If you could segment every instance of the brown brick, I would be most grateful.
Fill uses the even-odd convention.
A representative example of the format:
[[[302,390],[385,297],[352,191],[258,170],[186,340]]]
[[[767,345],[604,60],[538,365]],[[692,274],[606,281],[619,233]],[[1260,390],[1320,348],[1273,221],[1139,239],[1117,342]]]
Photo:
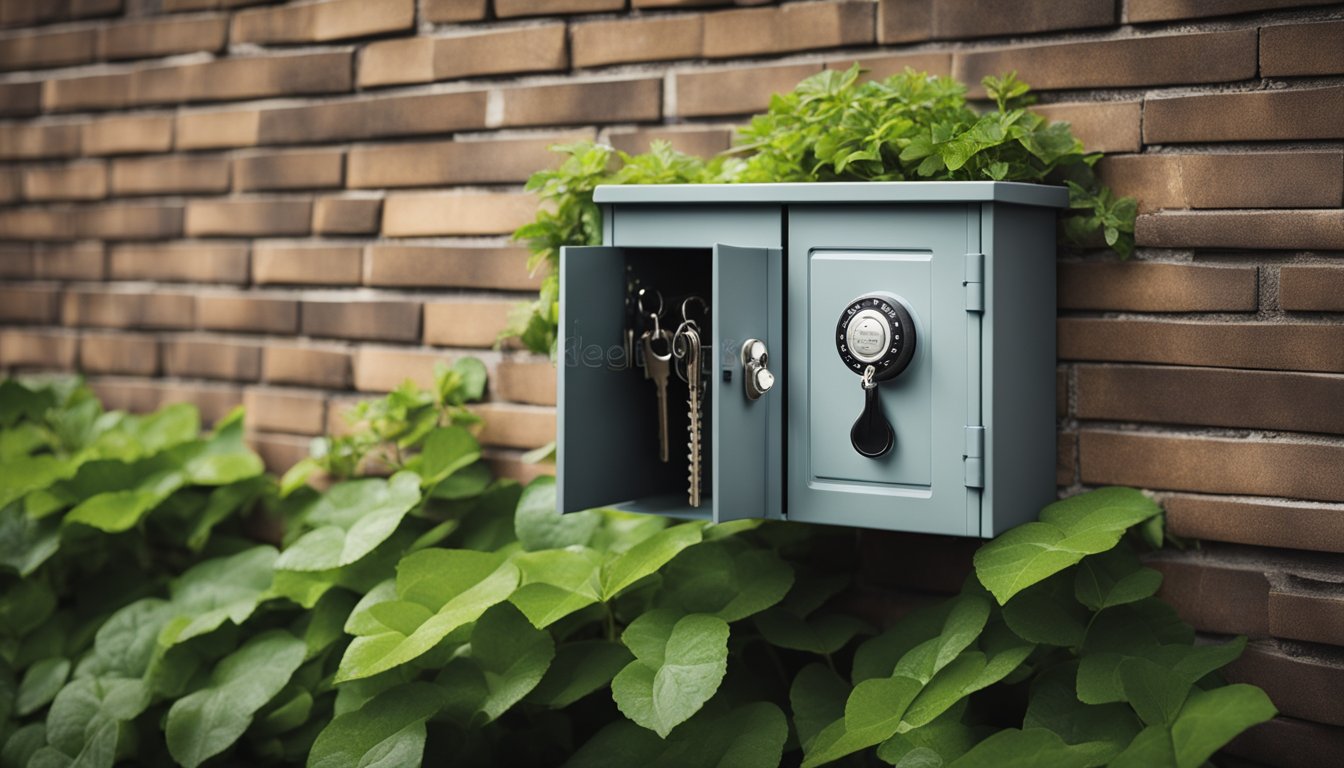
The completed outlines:
[[[376,234],[379,230],[381,218],[382,197],[320,197],[314,203],[312,229],[314,234]]]
[[[179,113],[176,119],[177,149],[210,149],[255,146],[259,141],[260,112],[256,110],[218,111]]]
[[[151,293],[131,292],[65,291],[62,312],[62,324],[69,326],[83,326],[121,328],[157,328],[161,329],[190,328],[194,325],[196,298],[188,294],[159,291]]]
[[[267,144],[303,143],[442,133],[451,131],[485,128],[486,96],[484,90],[471,92],[437,93],[341,101],[296,107],[268,109],[261,113],[260,141]]]
[[[1220,0],[1214,4],[1201,0],[1128,0],[1125,6],[1125,20],[1129,23],[1136,23],[1228,15],[1288,7],[1327,4],[1333,0]]]
[[[83,333],[79,341],[79,366],[81,371],[97,374],[116,374],[154,376],[159,373],[159,344],[154,336],[110,333]]]
[[[1168,496],[1163,502],[1166,523],[1171,533],[1185,538],[1221,541],[1270,547],[1344,553],[1344,505],[1328,505],[1299,502],[1253,501],[1181,494]]]
[[[1065,367],[1060,367],[1056,373],[1056,394],[1057,418],[1062,420],[1070,414],[1069,407],[1069,384],[1070,378],[1069,369]]]
[[[1279,272],[1279,304],[1282,309],[1290,311],[1344,311],[1344,268],[1312,265],[1284,265]]]
[[[259,244],[254,246],[252,273],[254,282],[260,284],[359,285],[362,274],[362,248],[358,246],[339,246],[331,244]]]
[[[172,339],[162,342],[164,374],[172,376],[243,381],[256,381],[260,375],[261,348],[255,344],[229,341],[190,339]]]
[[[164,11],[173,12],[199,10],[234,8],[269,3],[273,0],[161,0]]]
[[[1308,722],[1291,718],[1277,717],[1267,722],[1253,726],[1224,747],[1221,753],[1239,757],[1267,765],[1275,765],[1284,768],[1335,768],[1344,754],[1344,728]]]
[[[302,333],[310,336],[354,339],[410,342],[420,339],[421,307],[420,302],[388,300],[384,301],[340,300],[336,301],[304,301],[302,307]]]
[[[1082,102],[1049,104],[1032,107],[1034,111],[1055,122],[1066,122],[1070,124],[1074,135],[1081,140],[1089,152],[1138,152],[1141,146],[1140,129],[1141,101],[1118,101],[1114,102]]]
[[[1253,78],[1256,73],[1257,34],[1255,29],[1221,32],[1152,36],[1113,40],[1026,46],[986,51],[958,52],[954,60],[954,75],[964,83],[977,84],[984,77],[1016,70],[1021,79],[1037,90],[1045,90],[1224,82]],[[971,85],[971,94],[983,94],[983,87]]]
[[[434,60],[435,40],[429,37],[412,37],[373,42],[365,46],[359,58],[357,82],[361,89],[386,85],[430,82],[434,80]]]
[[[52,32],[23,32],[0,37],[0,70],[27,70],[87,63],[96,59],[96,35],[94,29],[86,29]]]
[[[31,279],[37,275],[33,246],[27,243],[19,244],[6,244],[0,243],[0,279]]]
[[[481,235],[510,233],[536,216],[537,199],[529,193],[440,192],[391,194],[387,196],[383,210],[382,231],[386,237],[401,237],[447,235]]]
[[[841,0],[837,2],[812,2],[792,3],[778,7],[744,9],[713,13],[705,16],[704,27],[703,55],[709,58],[727,58],[871,44],[875,39],[875,8],[872,2]]]
[[[1079,419],[1178,424],[1344,434],[1344,376],[1334,375],[1159,366],[1077,366],[1077,414]]]
[[[299,189],[315,189],[341,187],[343,180],[344,152],[340,150],[322,149],[263,153],[239,157],[234,160],[235,185],[237,189],[245,191]]]
[[[522,358],[518,359],[505,359],[499,363],[491,380],[492,397],[499,400],[540,405],[555,405],[557,380],[555,364],[545,359],[532,360]]]
[[[904,73],[907,68],[919,72],[923,72],[933,75],[946,76],[951,74],[952,54],[948,52],[916,53],[884,54],[876,56],[845,56],[825,61],[825,69],[845,70],[857,63],[865,70],[861,80],[881,79]]]
[[[426,20],[435,23],[451,23],[484,19],[487,12],[487,0],[422,0],[422,11]]]
[[[114,280],[146,280],[180,282],[247,284],[248,279],[248,250],[246,245],[206,243],[178,243],[158,245],[138,244],[116,245],[110,251],[108,257],[108,277]]]
[[[1269,582],[1262,568],[1219,562],[1210,558],[1197,559],[1193,558],[1160,557],[1147,562],[1164,576],[1158,596],[1172,606],[1181,618],[1199,630],[1223,634],[1245,634],[1255,637],[1265,637],[1268,633]]]
[[[295,464],[309,456],[310,437],[282,434],[273,434],[257,432],[250,432],[245,436],[249,447],[259,455],[267,469],[276,474],[282,474]]]
[[[43,82],[18,82],[12,83],[0,84],[0,115],[7,116],[25,116],[36,115],[41,111],[43,95]]]
[[[436,39],[433,57],[433,74],[435,80],[453,80],[472,77],[564,70],[568,65],[564,24],[547,25],[463,33]]]
[[[265,382],[273,384],[290,384],[342,389],[349,386],[351,379],[352,356],[345,348],[328,345],[270,343],[263,348],[262,377]]]
[[[495,451],[485,450],[483,454],[483,460],[495,477],[502,479],[509,479],[524,485],[541,476],[554,474],[555,468],[553,464],[531,464],[523,462],[520,455],[516,452],[506,451]]]
[[[551,408],[490,403],[472,406],[472,410],[485,421],[478,439],[484,445],[528,449],[535,448],[555,439],[555,411]]]
[[[593,138],[591,132],[518,139],[457,141],[355,147],[350,151],[348,187],[357,188],[372,188],[504,183],[526,181],[531,174],[541,169],[558,165],[561,156],[548,150],[552,145]]]
[[[116,379],[95,379],[87,382],[108,411],[124,411],[132,413],[147,413],[156,410],[163,397],[161,384],[157,382]]]
[[[79,154],[81,123],[41,123],[9,122],[0,124],[0,159],[64,157]]]
[[[1271,496],[1330,501],[1344,498],[1344,475],[1321,470],[1344,462],[1344,447],[1299,441],[1161,436],[1134,433],[1084,430],[1080,436],[1080,461],[1083,483],[1092,485],[1113,484],[1168,490]]]
[[[247,199],[220,201],[190,201],[186,210],[185,231],[190,236],[271,236],[304,235],[310,232],[311,202],[307,200],[285,199]]]
[[[1149,144],[1200,142],[1344,138],[1344,85],[1319,88],[1301,88],[1144,99],[1144,141]]]
[[[78,238],[78,223],[76,211],[68,208],[49,208],[28,207],[24,208],[0,208],[0,239],[19,240],[65,240]]]
[[[82,143],[84,155],[111,155],[170,151],[173,141],[173,118],[169,116],[113,116],[98,119],[83,125]]]
[[[747,114],[768,107],[772,93],[791,91],[800,81],[821,70],[820,64],[791,64],[714,70],[681,71],[674,74],[676,116],[687,117]]]
[[[457,300],[425,303],[424,311],[424,341],[429,345],[490,348],[495,344],[501,332],[508,326],[510,313],[514,311],[519,302],[504,300]]]
[[[78,19],[115,14],[122,10],[123,0],[45,0],[41,2],[34,2],[27,0],[5,0],[0,6],[0,26],[28,26],[56,21]]]
[[[1137,197],[1141,211],[1169,208],[1284,208],[1338,207],[1344,199],[1344,155],[1339,152],[1260,152],[1241,154],[1150,154],[1107,157],[1099,165],[1100,178],[1118,194]]]
[[[662,81],[659,77],[509,88],[502,91],[502,126],[557,125],[599,123],[656,121],[662,115]]]
[[[35,271],[38,278],[52,280],[79,280],[94,281],[104,279],[105,271],[103,244],[99,242],[84,242],[42,246],[36,252]]]
[[[0,204],[9,204],[21,200],[23,196],[23,171],[17,167],[0,168]]]
[[[496,15],[500,17],[535,16],[545,16],[576,13],[591,13],[623,10],[626,0],[494,0],[493,4]]]
[[[1074,433],[1059,433],[1057,437],[1057,455],[1056,478],[1057,486],[1062,487],[1072,486],[1078,482],[1077,464],[1078,444],[1078,435]]]
[[[132,159],[118,159],[113,162],[111,178],[113,192],[121,196],[178,193],[223,193],[228,191],[230,183],[230,170],[228,160],[219,156],[183,155]]]
[[[1136,224],[1136,242],[1141,245],[1168,248],[1299,249],[1344,250],[1344,210],[1285,210],[1203,211],[1193,212],[1171,211],[1139,215]]]
[[[1282,714],[1337,726],[1344,725],[1344,697],[1338,696],[1338,691],[1344,690],[1344,666],[1333,653],[1330,660],[1324,658],[1292,655],[1269,644],[1256,643],[1249,646],[1242,656],[1227,667],[1225,673],[1229,681],[1251,683],[1262,688]]]
[[[1256,267],[1141,262],[1132,260],[1124,262],[1061,262],[1058,266],[1058,306],[1063,309],[1123,310],[1147,312],[1239,311],[1254,311],[1257,307],[1257,271]]]
[[[99,47],[104,57],[110,60],[148,58],[201,51],[218,52],[224,49],[228,28],[227,18],[223,16],[200,16],[189,18],[153,18],[104,26],[99,29]]]
[[[1271,324],[1204,321],[1178,322],[1079,318],[1064,318],[1058,322],[1058,354],[1061,359],[1151,363],[1326,372],[1344,372],[1344,327],[1318,324],[1278,323]]]
[[[322,0],[300,4],[243,11],[234,16],[230,39],[235,43],[288,43],[319,42],[367,36],[412,29],[415,16],[415,0]]]
[[[955,39],[1037,33],[1078,28],[1108,26],[1116,22],[1116,4],[1108,0],[1029,0],[1014,4],[1010,12],[1006,12],[1001,5],[992,0],[879,0],[879,15],[882,42],[906,42],[931,39]]]
[[[653,141],[666,141],[676,150],[689,154],[707,158],[726,150],[731,146],[732,130],[727,128],[680,127],[674,127],[639,129],[614,129],[607,135],[607,140],[614,148],[632,154],[647,152]]]
[[[354,356],[354,388],[362,392],[389,392],[408,379],[423,388],[432,387],[434,382],[434,369],[437,364],[451,365],[453,357],[444,352],[429,352],[416,350],[360,347]]]
[[[1339,74],[1344,72],[1344,21],[1324,22],[1317,21],[1303,24],[1288,24],[1262,27],[1260,31],[1260,70],[1263,77]]]
[[[108,190],[106,165],[100,161],[87,161],[63,165],[32,167],[25,171],[23,178],[24,196],[31,201],[50,200],[95,200],[105,198]]]
[[[194,404],[200,412],[203,425],[210,426],[222,419],[242,403],[242,390],[236,386],[197,382],[126,382],[117,382],[118,387],[126,388],[135,400],[133,410],[146,412],[155,410],[172,403],[184,402]],[[118,402],[100,386],[94,389],[102,397],[110,402]],[[116,394],[117,399],[128,395]]]
[[[55,322],[58,316],[58,301],[60,294],[56,289],[46,286],[0,286],[0,323],[22,323],[49,324]]]
[[[166,239],[180,236],[183,228],[183,207],[176,203],[116,203],[81,209],[76,218],[76,229],[82,237],[110,240],[149,239]]]
[[[577,68],[632,62],[698,58],[702,55],[705,23],[702,15],[649,16],[632,19],[602,21],[576,25],[572,29],[573,66]]]
[[[1269,632],[1273,637],[1337,645],[1344,645],[1344,597],[1330,590],[1304,586],[1307,582],[1278,586],[1270,590],[1268,608]]]
[[[77,350],[77,337],[70,332],[9,329],[0,329],[0,366],[9,370],[22,369],[53,370],[67,371],[74,369]]]
[[[459,247],[374,244],[367,248],[366,281],[368,285],[386,287],[435,288],[469,288],[511,290],[534,290],[540,286],[540,277],[530,273],[527,268],[528,252],[521,247],[489,247],[467,246]]]
[[[213,330],[283,334],[294,334],[299,330],[298,302],[294,300],[256,295],[207,295],[198,296],[197,311],[200,328]]]
[[[325,425],[325,399],[322,395],[301,390],[248,387],[244,396],[248,427],[252,429],[309,435],[323,434]]]

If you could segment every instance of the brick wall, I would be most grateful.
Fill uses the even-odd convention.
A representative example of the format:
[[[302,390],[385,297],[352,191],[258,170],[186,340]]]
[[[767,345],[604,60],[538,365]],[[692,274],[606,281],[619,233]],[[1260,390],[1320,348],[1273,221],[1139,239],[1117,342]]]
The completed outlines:
[[[383,392],[407,377],[427,381],[435,361],[476,353],[493,369],[484,438],[499,472],[527,478],[518,453],[551,439],[554,373],[547,360],[491,346],[509,308],[536,287],[508,233],[533,213],[522,183],[556,140],[595,137],[636,152],[657,136],[702,155],[728,147],[732,125],[807,74],[859,60],[879,75],[911,66],[969,81],[1014,68],[1041,93],[1044,113],[1071,122],[1090,148],[1114,154],[1103,165],[1109,181],[1142,201],[1137,257],[1126,264],[1104,254],[1060,254],[1059,398],[1061,491],[1114,482],[1160,490],[1173,532],[1203,544],[1161,557],[1166,594],[1201,630],[1256,638],[1232,675],[1266,686],[1285,716],[1241,740],[1234,750],[1256,760],[1291,766],[1339,765],[1344,748],[1344,286],[1344,4],[1263,0],[838,0],[775,4],[679,0],[0,0],[0,368],[83,370],[111,406],[139,409],[190,399],[210,417],[245,402],[255,446],[277,467],[303,455],[308,437],[339,426],[341,409],[358,394]],[[966,567],[964,543],[869,535],[860,540],[873,585],[954,589]]]

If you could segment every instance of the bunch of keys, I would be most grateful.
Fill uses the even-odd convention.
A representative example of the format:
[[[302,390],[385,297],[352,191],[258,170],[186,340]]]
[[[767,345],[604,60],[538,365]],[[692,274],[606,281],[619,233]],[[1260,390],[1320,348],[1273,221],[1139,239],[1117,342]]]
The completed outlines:
[[[707,315],[707,307],[701,297],[691,296],[682,303],[682,321],[673,337],[672,350],[679,364],[677,372],[688,385],[688,503],[693,508],[701,507],[702,469],[702,440],[704,383],[703,376],[703,349],[699,325],[690,316],[690,308],[694,302],[699,304],[703,315]]]
[[[666,464],[669,460],[668,410],[667,403],[667,385],[671,373],[672,351],[672,334],[661,327],[660,317],[663,309],[662,295],[654,290],[658,298],[658,307],[656,311],[647,311],[643,303],[648,289],[641,289],[637,299],[637,310],[641,316],[648,315],[652,326],[640,335],[640,354],[638,359],[642,362],[645,378],[653,381],[656,389],[658,416],[659,448],[659,460]]]

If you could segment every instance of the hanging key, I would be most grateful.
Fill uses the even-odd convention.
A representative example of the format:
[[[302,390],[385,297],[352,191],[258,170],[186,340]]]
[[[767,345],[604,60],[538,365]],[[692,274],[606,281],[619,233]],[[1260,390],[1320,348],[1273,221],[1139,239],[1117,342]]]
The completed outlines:
[[[682,324],[674,338],[673,347],[675,356],[684,364],[684,376],[688,386],[688,431],[687,435],[688,483],[688,503],[693,508],[701,507],[702,469],[703,386],[702,371],[702,349],[699,334],[695,323],[688,321]]]
[[[669,462],[669,443],[667,387],[671,369],[671,334],[659,327],[655,316],[654,329],[645,332],[641,338],[641,344],[646,376],[653,381],[656,389],[658,416],[659,446],[659,460],[664,463]]]

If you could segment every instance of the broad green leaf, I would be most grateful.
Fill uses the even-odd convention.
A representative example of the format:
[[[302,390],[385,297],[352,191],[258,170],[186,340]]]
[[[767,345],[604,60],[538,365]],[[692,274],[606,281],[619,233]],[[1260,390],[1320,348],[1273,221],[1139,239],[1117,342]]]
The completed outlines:
[[[205,508],[197,517],[186,540],[187,546],[197,552],[204,548],[214,527],[253,502],[263,494],[271,481],[265,477],[257,477],[241,482],[217,487],[211,492]]]
[[[1110,764],[1116,768],[1146,768],[1157,765],[1171,765],[1177,768],[1199,768],[1219,749],[1247,728],[1271,719],[1278,712],[1263,691],[1252,685],[1236,684],[1205,691],[1195,690],[1189,696],[1171,728],[1151,724]]]
[[[954,599],[938,636],[922,643],[905,654],[895,665],[894,674],[915,679],[925,685],[942,669],[974,643],[984,629],[990,614],[990,601],[978,594],[963,594]]]
[[[965,706],[952,708],[933,721],[921,727],[894,735],[878,746],[876,753],[880,760],[900,768],[940,768],[969,751],[981,738],[984,734],[960,722]]]
[[[66,524],[80,523],[107,532],[119,532],[128,530],[136,525],[146,513],[155,508],[186,483],[186,478],[180,471],[170,470],[153,475],[133,489],[102,493],[79,503],[63,518]]]
[[[450,426],[435,429],[426,436],[420,456],[419,469],[422,476],[422,485],[427,488],[435,485],[460,470],[480,459],[481,453],[480,445],[472,434],[462,427]]]
[[[517,553],[512,560],[519,568],[521,585],[509,600],[521,610],[536,627],[543,628],[574,612],[599,601],[598,580],[603,556],[594,550],[574,546],[570,548]]]
[[[1153,569],[1142,567],[1131,549],[1122,545],[1108,552],[1084,558],[1078,567],[1074,582],[1076,599],[1094,612],[1109,607],[1137,601],[1155,595],[1162,582],[1161,573]]]
[[[978,651],[968,651],[963,653],[938,672],[921,690],[905,711],[898,732],[904,732],[927,724],[972,692],[986,668],[986,656]]]
[[[52,703],[46,721],[47,743],[58,765],[61,756],[82,766],[112,766],[121,740],[123,725],[140,715],[149,704],[149,692],[139,679],[85,677],[71,682],[58,693]]]
[[[527,701],[553,708],[563,708],[608,685],[612,680],[634,658],[623,644],[605,640],[583,640],[559,644],[554,660],[539,683],[526,697]]]
[[[806,750],[813,738],[831,723],[843,719],[846,700],[852,690],[829,666],[815,662],[803,668],[795,677],[789,693],[794,725],[800,745]]]
[[[295,625],[296,633],[303,638],[306,646],[306,661],[314,658],[344,636],[343,627],[357,601],[355,596],[343,590],[336,590],[325,594],[317,601],[311,610],[304,613]]]
[[[930,605],[919,608],[904,616],[881,634],[862,643],[856,651],[853,667],[852,679],[856,684],[868,679],[891,676],[901,658],[917,646],[939,636],[952,608],[958,604],[956,600],[940,600]]]
[[[555,477],[547,475],[536,478],[527,485],[518,504],[514,520],[515,532],[524,549],[531,551],[589,545],[601,521],[599,513],[592,510],[561,515],[556,505]]]
[[[296,491],[306,486],[310,477],[322,470],[322,466],[316,458],[308,457],[299,461],[289,468],[280,479],[279,490],[280,499],[287,498]]]
[[[218,663],[205,687],[176,701],[169,710],[165,723],[165,735],[169,751],[179,763],[192,768],[229,748],[247,729],[256,713],[283,689],[303,661],[306,649],[303,641],[281,630],[271,630],[255,637]]]
[[[59,550],[59,522],[54,519],[34,519],[25,513],[20,503],[12,503],[0,509],[0,567],[10,567],[22,577],[29,576]]]
[[[265,712],[256,721],[252,731],[258,737],[268,737],[291,732],[308,722],[313,712],[314,698],[309,691],[292,683],[267,707]]]
[[[550,634],[534,627],[515,607],[506,602],[493,606],[477,620],[471,635],[471,659],[484,673],[488,694],[479,711],[487,722],[495,720],[535,688],[542,679],[555,656],[555,646]]]
[[[779,765],[788,733],[786,718],[776,705],[766,702],[747,703],[729,711],[707,708],[672,732],[665,740],[625,719],[618,719],[603,729],[579,749],[565,764],[568,768],[628,768],[633,765],[648,768],[687,768],[691,766],[710,768],[773,768]]]
[[[1086,704],[1079,700],[1076,691],[1077,661],[1050,666],[1034,680],[1031,687],[1028,706],[1023,723],[1024,728],[1046,728],[1058,734],[1066,743],[1105,742],[1113,746],[1113,756],[1125,748],[1141,730],[1142,725],[1128,706],[1119,702],[1099,705]]]
[[[42,624],[57,608],[57,597],[45,579],[24,579],[6,586],[0,593],[0,633],[22,637]]]
[[[606,564],[601,575],[602,600],[609,600],[636,582],[656,572],[683,550],[702,541],[703,523],[691,522],[667,528],[638,543]]]
[[[433,487],[429,494],[435,499],[452,500],[461,500],[475,497],[485,492],[495,478],[487,464],[475,463],[458,470]]]
[[[11,460],[0,462],[0,508],[34,491],[46,488],[56,482],[73,476],[78,469],[81,461],[77,458],[64,459],[48,454],[33,455]]]
[[[758,613],[780,602],[792,587],[794,574],[791,568],[771,550],[746,550],[726,544],[708,543],[686,549],[664,568],[664,596],[684,612],[713,614],[731,623]]]
[[[180,617],[171,645],[212,631],[227,621],[241,625],[254,611],[271,587],[277,554],[273,547],[262,545],[228,557],[204,561],[190,569],[170,585],[173,607]]]
[[[399,472],[389,480],[366,478],[341,483],[328,490],[304,515],[305,523],[314,528],[285,549],[275,564],[276,570],[319,571],[350,565],[367,555],[394,533],[404,516],[421,501],[419,477],[412,472]]]
[[[175,610],[170,602],[154,598],[145,598],[137,601],[113,613],[98,629],[94,640],[93,673],[104,676],[140,679],[147,671],[156,651],[158,637],[163,628],[175,615]]]
[[[26,670],[19,687],[15,701],[15,713],[21,716],[25,716],[37,711],[52,701],[65,683],[69,675],[71,667],[70,660],[63,658],[47,658],[34,664]]]
[[[0,768],[23,768],[29,765],[32,757],[38,750],[46,746],[47,740],[45,723],[39,722],[23,726],[10,735],[0,751]]]
[[[1020,592],[1002,608],[1003,616],[1008,627],[1020,637],[1029,642],[1068,648],[1078,648],[1083,644],[1088,624],[1092,615],[1074,596],[1074,580],[1070,574],[1056,574]]]
[[[854,688],[846,702],[844,716],[824,728],[808,743],[802,765],[806,768],[827,763],[852,753],[881,743],[896,733],[908,707],[918,694],[922,686],[919,680],[900,676],[866,680]]]
[[[1088,742],[1071,745],[1064,742],[1056,733],[1040,728],[1029,728],[1024,730],[1008,729],[997,732],[979,743],[959,758],[949,763],[949,768],[1036,768],[1041,765],[1056,768],[1088,768],[1104,764],[1111,749],[1106,743]]]
[[[0,427],[9,428],[22,420],[40,421],[48,409],[58,406],[57,394],[53,388],[39,386],[30,387],[17,379],[8,377],[0,380]]]
[[[440,689],[428,683],[410,683],[386,690],[367,702],[357,710],[337,715],[319,734],[308,756],[307,768],[392,768],[421,764],[426,736],[425,721],[434,715],[442,705],[443,695]]]
[[[612,682],[613,697],[621,711],[632,720],[665,738],[678,725],[693,716],[717,690],[727,670],[727,643],[729,632],[727,623],[717,617],[694,614],[679,618],[666,635],[666,613],[656,611],[634,620],[621,638],[637,657]],[[649,626],[657,626],[657,633],[646,631]]]
[[[1126,699],[1146,724],[1168,726],[1172,725],[1191,689],[1191,684],[1174,675],[1166,667],[1144,658],[1127,658],[1120,665],[1118,671],[1124,694]]]

